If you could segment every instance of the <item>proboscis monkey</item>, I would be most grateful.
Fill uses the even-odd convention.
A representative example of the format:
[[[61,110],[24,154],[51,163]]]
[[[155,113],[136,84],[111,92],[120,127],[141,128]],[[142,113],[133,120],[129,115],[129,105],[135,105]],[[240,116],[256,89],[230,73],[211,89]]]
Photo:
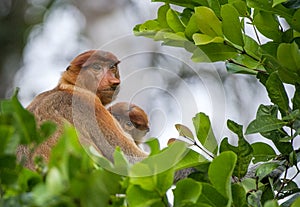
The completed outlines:
[[[137,145],[141,144],[143,140],[145,136],[149,131],[149,122],[148,117],[144,110],[142,109],[138,106],[137,105],[125,102],[119,102],[109,107],[108,110],[117,120],[120,124],[124,131],[131,135]]]
[[[79,55],[73,60],[62,75],[58,85],[53,89],[40,94],[31,103],[27,108],[30,111],[34,114],[38,124],[48,120],[55,122],[58,126],[58,129],[52,137],[43,143],[31,154],[27,147],[21,146],[18,148],[17,155],[20,158],[23,154],[27,158],[25,166],[34,170],[33,157],[40,154],[46,161],[49,159],[50,151],[57,142],[62,132],[63,126],[66,121],[75,127],[79,137],[80,142],[85,145],[91,145],[95,147],[97,151],[107,158],[112,161],[115,148],[119,146],[129,161],[133,163],[141,160],[147,156],[124,131],[104,106],[112,101],[118,93],[118,87],[120,83],[120,79],[118,67],[119,61],[112,53],[98,50],[90,50]]]

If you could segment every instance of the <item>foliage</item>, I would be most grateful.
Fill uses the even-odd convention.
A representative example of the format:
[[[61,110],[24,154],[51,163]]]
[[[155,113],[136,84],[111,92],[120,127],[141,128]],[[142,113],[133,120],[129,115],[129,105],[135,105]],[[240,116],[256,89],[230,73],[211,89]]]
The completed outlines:
[[[238,136],[238,146],[233,146],[228,142],[228,138],[223,139],[219,147],[220,156],[226,152],[233,152],[236,156],[236,163],[232,173],[233,179],[237,183],[231,185],[232,198],[226,206],[278,206],[277,200],[286,198],[285,202],[281,202],[281,206],[295,206],[299,201],[299,188],[295,181],[300,171],[297,165],[299,161],[299,149],[294,145],[295,139],[299,139],[300,129],[300,33],[300,6],[299,1],[291,0],[192,0],[151,0],[155,2],[165,2],[158,10],[157,18],[135,26],[134,33],[138,36],[150,37],[156,41],[162,41],[163,45],[181,47],[192,53],[192,60],[196,62],[208,62],[225,61],[227,71],[231,73],[240,73],[255,76],[264,86],[272,103],[271,105],[260,105],[257,111],[256,118],[246,128],[245,135],[258,133],[273,143],[273,145],[260,142],[249,144],[244,136],[243,127],[231,120],[227,121],[228,128]],[[195,124],[197,135],[202,146],[198,146],[207,154],[206,149],[213,149],[202,141],[203,137],[209,138],[208,142],[215,142],[214,138],[206,133],[207,130],[199,130]],[[190,139],[194,139],[186,127],[180,126],[181,135]],[[293,86],[295,90],[293,97],[288,96],[285,87],[286,83]],[[199,185],[197,193],[192,199],[200,196],[204,189]],[[287,176],[290,168],[294,168],[293,175]],[[252,28],[253,34],[248,32]],[[260,136],[257,140],[263,140]],[[198,145],[196,141],[191,142]],[[254,181],[255,176],[258,182]],[[255,164],[253,168],[251,163]]]
[[[218,61],[226,61],[226,67],[229,72],[255,75],[265,87],[273,105],[260,105],[255,118],[243,132],[243,127],[231,120],[226,121],[228,128],[237,135],[238,145],[233,147],[225,137],[218,146],[209,117],[203,113],[197,113],[193,119],[194,131],[181,124],[175,125],[182,141],[172,140],[167,148],[161,150],[157,140],[152,138],[148,143],[152,151],[147,159],[135,164],[129,164],[120,149],[115,149],[114,164],[104,158],[93,155],[79,144],[75,130],[67,125],[60,140],[53,150],[49,163],[45,165],[41,159],[36,160],[37,171],[34,172],[22,167],[22,159],[18,162],[15,154],[18,144],[27,145],[32,151],[40,143],[51,135],[56,127],[51,123],[45,123],[37,128],[33,115],[23,108],[15,95],[9,100],[1,100],[0,111],[0,206],[147,206],[168,206],[172,203],[176,206],[258,206],[271,207],[282,206],[298,206],[300,202],[299,195],[300,189],[295,181],[300,171],[297,166],[300,158],[299,150],[294,145],[294,140],[298,139],[300,131],[300,92],[299,77],[300,73],[299,32],[300,19],[299,2],[292,0],[270,0],[241,0],[160,0],[167,3],[159,8],[157,19],[148,21],[135,27],[135,33],[161,41],[166,45],[182,47],[193,54],[192,59],[199,62]],[[174,177],[187,168],[192,168],[193,173],[174,184],[173,190],[174,198],[173,202],[167,195],[173,184]],[[271,41],[262,44],[258,36],[254,39],[246,33],[245,23],[250,24],[257,33],[259,32]],[[244,135],[258,133],[272,142],[272,146],[261,141],[250,144]],[[284,84],[291,84],[296,89],[292,98],[288,97]],[[202,151],[203,155],[189,148],[185,142]],[[173,4],[182,7],[183,11],[177,11],[171,8]],[[283,29],[287,23],[289,29]],[[289,171],[294,167],[294,172]]]

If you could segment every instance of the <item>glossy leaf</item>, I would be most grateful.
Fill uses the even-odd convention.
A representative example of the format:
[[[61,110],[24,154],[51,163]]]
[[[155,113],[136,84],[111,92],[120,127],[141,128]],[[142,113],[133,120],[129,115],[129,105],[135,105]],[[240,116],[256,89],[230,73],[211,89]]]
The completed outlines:
[[[169,26],[174,32],[184,32],[185,28],[179,17],[178,13],[175,11],[171,9],[169,9],[166,14],[166,19]]]
[[[268,175],[274,170],[278,167],[280,166],[280,164],[275,162],[272,162],[268,163],[264,163],[259,166],[256,170],[256,176],[258,176],[259,181],[261,180]]]
[[[190,19],[187,25],[186,26],[185,31],[185,35],[191,40],[192,40],[193,34],[199,31],[199,29],[197,23],[197,18],[195,14],[193,14]]]
[[[225,45],[217,43],[212,43],[208,45],[202,45],[197,48],[193,53],[192,60],[195,62],[209,62],[224,61],[229,59],[232,58],[237,55],[237,51],[233,48],[227,45]]]
[[[275,118],[279,117],[278,116],[278,106],[274,105],[265,105],[261,104],[258,109],[256,115],[256,117],[264,116],[265,115],[269,115],[274,117]]]
[[[220,193],[231,202],[231,178],[237,159],[235,153],[228,151],[224,152],[222,152],[219,156],[214,159],[210,165],[208,173],[209,177],[210,180],[212,184],[217,190]]]
[[[258,117],[249,124],[246,130],[246,134],[260,133],[267,132],[282,128],[284,126],[288,123],[283,121],[282,121],[270,115],[264,115]]]
[[[248,168],[248,167],[253,156],[253,154],[252,156],[253,150],[251,146],[245,139],[243,135],[242,126],[228,119],[227,124],[228,128],[236,134],[237,134],[238,138],[238,145],[237,147],[233,146],[228,143],[228,138],[224,138],[221,143],[220,146],[220,152],[230,151],[234,152],[237,156],[237,160],[236,165],[234,169],[233,175],[239,178],[243,178],[247,172]]]
[[[282,82],[279,77],[278,73],[277,72],[273,72],[269,77],[266,83],[266,87],[268,92],[268,95],[272,102],[278,106],[280,110],[283,115],[288,112],[289,108],[289,102],[288,97]]]
[[[129,187],[126,192],[127,196],[128,205],[138,207],[151,206],[156,203],[161,202],[161,198],[158,192],[152,191],[148,191],[143,189],[139,186],[135,185],[133,185]]]
[[[227,206],[228,201],[229,200],[222,195],[222,194],[218,192],[216,188],[215,188],[211,185],[207,183],[201,183],[202,187],[202,192],[197,201],[197,205],[202,206],[200,205],[207,206],[214,206],[223,207]]]
[[[246,192],[242,185],[238,184],[233,184],[232,187],[233,204],[233,206],[246,207],[247,205]]]
[[[257,71],[250,69],[247,67],[241,66],[237,64],[229,62],[226,62],[226,68],[229,73],[236,73],[247,74],[256,75],[257,73]]]
[[[198,153],[191,149],[188,149],[188,151],[182,159],[178,162],[174,168],[176,169],[174,170],[181,170],[186,168],[195,167],[196,167],[203,164],[208,163],[208,160],[202,155]]]
[[[188,152],[188,149],[186,148],[186,144],[182,142],[175,142],[172,144],[167,148],[163,150],[159,153],[154,155],[155,156],[150,156],[132,166],[130,172],[130,176],[135,177],[145,177],[154,175],[165,171],[175,167],[180,161]]]
[[[297,85],[296,83],[295,88],[296,89],[294,95],[292,99],[293,106],[293,110],[300,109],[300,86],[298,83]]]
[[[294,72],[300,73],[300,52],[298,46],[295,42],[294,42],[290,44],[288,43],[281,43],[278,48],[277,53],[277,58],[280,64],[285,67]]]
[[[276,157],[276,153],[273,148],[269,145],[265,143],[261,142],[258,142],[251,144],[253,150],[253,154],[254,160],[253,158],[253,163],[261,162],[265,162],[270,160]]]
[[[211,43],[223,43],[224,39],[221,37],[212,37],[205,34],[199,34],[197,33],[192,36],[193,41],[194,39],[195,45],[205,45]]]
[[[231,42],[237,45],[242,46],[244,45],[242,33],[242,29],[240,20],[239,19],[239,14],[235,7],[229,4],[224,4],[221,9],[222,23],[222,28],[224,36]]]
[[[208,116],[203,113],[199,113],[194,117],[193,118],[193,122],[195,129],[197,137],[200,142],[203,146],[204,147],[211,152],[211,153],[216,154],[218,149],[218,144],[212,130],[211,124]]]
[[[191,179],[185,179],[178,182],[175,189],[173,190],[174,194],[174,207],[184,206],[190,204],[188,205],[195,204],[197,201],[199,196],[201,195],[202,187],[201,183],[198,182]]]
[[[162,28],[168,28],[169,26],[167,22],[167,13],[170,8],[171,7],[167,4],[166,4],[162,6],[158,9],[157,16],[157,21]]]
[[[148,138],[146,142],[145,142],[150,148],[151,153],[150,153],[151,155],[158,154],[160,151],[160,145],[158,139],[154,138],[150,138],[149,140]]]
[[[277,42],[281,41],[281,36],[282,34],[279,29],[279,22],[277,18],[277,17],[270,13],[264,11],[260,11],[254,16],[254,20],[253,22],[257,29],[265,36],[269,38],[275,40],[273,41]]]
[[[222,25],[220,21],[212,10],[209,8],[201,6],[202,7],[196,7],[195,10],[195,15],[197,19],[197,22],[199,30],[204,34],[205,34],[211,37],[222,36],[223,36],[222,29]]]

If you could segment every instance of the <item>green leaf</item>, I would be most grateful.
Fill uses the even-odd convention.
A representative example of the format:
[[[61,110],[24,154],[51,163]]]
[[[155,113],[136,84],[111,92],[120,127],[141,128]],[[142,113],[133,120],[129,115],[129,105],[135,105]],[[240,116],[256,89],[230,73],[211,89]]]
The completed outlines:
[[[237,124],[234,122],[228,119],[227,124],[228,128],[232,131],[238,135],[238,145],[237,147],[233,146],[228,143],[228,138],[224,138],[221,143],[220,146],[220,152],[229,151],[230,151],[234,152],[237,156],[237,162],[234,170],[233,175],[239,177],[237,178],[242,178],[246,175],[248,168],[249,165],[253,156],[252,154],[253,150],[251,146],[245,139],[243,135],[242,126]]]
[[[221,9],[222,23],[222,29],[225,37],[231,42],[237,45],[242,46],[244,45],[242,32],[242,28],[241,23],[239,19],[239,14],[235,7],[229,4],[224,4]]]
[[[201,183],[202,185],[202,192],[197,201],[197,204],[201,206],[212,206],[223,207],[227,206],[228,200],[221,194],[211,185],[207,183]]]
[[[273,72],[269,77],[266,83],[266,87],[268,92],[269,97],[274,104],[278,105],[279,108],[283,116],[284,115],[289,111],[289,100],[286,92],[282,82],[279,77],[278,73],[277,72]]]
[[[265,143],[261,142],[256,142],[251,145],[253,150],[253,156],[254,158],[253,163],[261,162],[265,162],[270,160],[276,157],[276,153],[273,148],[269,145]]]
[[[244,49],[246,52],[248,54],[255,58],[255,59],[260,60],[261,55],[259,51],[260,48],[258,44],[255,40],[250,37],[246,35],[242,36],[244,37]]]
[[[184,206],[194,204],[196,203],[200,195],[201,195],[202,187],[201,183],[198,182],[188,178],[188,179],[181,180],[176,184],[176,188],[173,190],[174,194],[174,207]]]
[[[224,39],[221,37],[212,37],[205,34],[203,34],[195,33],[192,37],[193,41],[194,39],[195,45],[205,45],[211,43],[223,43]]]
[[[166,14],[166,19],[169,26],[175,33],[178,32],[183,32],[185,31],[185,27],[181,21],[179,17],[178,12],[175,11],[171,9],[169,9]]]
[[[140,36],[145,36],[150,38],[154,38],[156,34],[159,30],[161,30],[160,24],[155,20],[149,20],[142,24],[140,24],[135,26],[133,30],[135,35]]]
[[[132,186],[129,186],[126,192],[127,196],[126,196],[129,206],[139,207],[150,206],[151,206],[156,203],[161,201],[161,198],[158,192],[152,191],[148,191],[143,189],[139,186],[135,185],[130,185]]]
[[[160,145],[158,139],[154,138],[150,138],[149,140],[148,138],[146,142],[145,142],[150,148],[151,153],[150,155],[158,154],[160,151]]]
[[[290,23],[293,29],[298,30],[296,31],[300,32],[300,11],[298,8],[293,15],[293,17]],[[298,2],[299,5],[298,5],[300,8],[300,3]]]
[[[252,69],[250,69],[247,67],[241,66],[237,64],[233,63],[227,61],[225,65],[228,72],[231,73],[238,73],[245,74],[256,75],[257,73],[258,72]]]
[[[281,43],[278,48],[277,53],[277,58],[280,64],[290,70],[299,74],[300,74],[300,52],[298,46],[295,42],[291,43]]]
[[[174,178],[174,169],[169,169],[160,173],[144,177],[131,177],[129,182],[133,185],[137,185],[141,187],[143,189],[149,191],[155,191],[159,193],[161,195],[165,194],[168,189],[172,186]]]
[[[203,146],[204,147],[212,153],[216,155],[218,148],[218,144],[212,130],[211,123],[208,116],[206,114],[202,113],[198,113],[194,118],[193,116],[193,122],[195,129],[197,137],[199,141]]]
[[[287,1],[288,0],[273,0],[272,8],[273,7],[275,7],[277,5]]]
[[[199,29],[202,33],[212,37],[220,36],[221,38],[223,35],[222,28],[222,24],[221,22],[215,14],[214,11],[207,7],[201,6],[195,8],[195,15],[197,19],[198,27]]]
[[[179,135],[185,137],[189,138],[194,139],[194,136],[191,130],[187,127],[181,124],[175,124],[175,127],[179,133]]]
[[[187,168],[194,167],[207,163],[208,161],[204,156],[198,153],[191,149],[188,149],[188,153],[177,163],[175,167],[174,167],[176,171],[179,170],[185,169]]]
[[[300,84],[296,84],[295,87],[296,90],[295,91],[294,95],[292,99],[293,106],[293,110],[300,109]]]
[[[252,207],[260,207],[263,205],[261,204],[262,194],[263,194],[261,190],[256,190],[258,191],[254,191],[250,192],[250,193],[247,198],[248,204],[249,205]]]
[[[175,167],[180,161],[188,153],[188,149],[186,148],[186,144],[183,142],[175,142],[163,150],[159,153],[152,156],[150,156],[132,166],[130,170],[130,176],[135,177],[145,177],[157,174],[165,171]]]
[[[224,152],[223,152],[218,156],[214,159],[210,165],[208,173],[209,177],[210,180],[212,184],[218,191],[220,193],[231,202],[231,178],[237,159],[237,157],[235,153],[228,151]],[[227,205],[230,206],[230,204]]]
[[[195,14],[193,14],[190,19],[186,26],[185,30],[185,34],[188,39],[191,40],[192,40],[193,34],[199,31],[199,29],[197,23],[197,18]]]
[[[230,0],[227,2],[234,6],[239,13],[241,17],[247,17],[249,16],[251,11],[250,12],[250,8],[248,8],[246,2],[242,0]]]
[[[286,122],[285,122],[274,117],[270,115],[263,115],[258,117],[249,124],[246,130],[246,134],[260,133],[267,132],[282,128],[284,126],[288,123]]]
[[[246,199],[247,201],[246,196],[246,192],[243,186],[239,184],[233,184],[232,187],[233,204],[233,206],[244,207],[245,207],[247,206]]]
[[[256,170],[256,176],[258,177],[259,181],[260,181],[278,167],[280,166],[280,164],[275,162],[271,162],[267,163],[264,163],[259,166]]]
[[[207,45],[200,45],[193,53],[192,60],[195,62],[209,62],[224,61],[229,59],[232,58],[237,55],[237,51],[233,48],[227,45],[225,45],[217,43],[211,43]]]
[[[261,104],[258,109],[256,115],[257,118],[261,116],[268,115],[270,115],[274,117],[275,118],[277,118],[278,114],[278,106],[276,105],[265,105]]]
[[[160,27],[165,28],[169,28],[169,26],[167,22],[167,16],[166,18],[167,13],[170,8],[171,7],[167,4],[166,4],[162,6],[158,9],[157,16],[157,20],[160,25]]]
[[[270,201],[266,201],[264,205],[264,207],[279,207],[279,205],[277,201],[275,200],[268,200]]]
[[[292,17],[292,11],[286,8],[280,4],[273,7],[273,1],[265,0],[247,0],[247,6],[251,8],[253,8],[267,12],[273,13],[283,17],[289,22],[291,21]]]
[[[282,33],[279,29],[279,22],[276,16],[270,13],[262,11],[258,11],[254,17],[254,19],[253,23],[260,32],[265,36],[275,41],[276,42],[280,42],[281,40]]]
[[[291,207],[296,207],[300,206],[300,197],[299,197],[296,199],[295,200],[292,204]]]

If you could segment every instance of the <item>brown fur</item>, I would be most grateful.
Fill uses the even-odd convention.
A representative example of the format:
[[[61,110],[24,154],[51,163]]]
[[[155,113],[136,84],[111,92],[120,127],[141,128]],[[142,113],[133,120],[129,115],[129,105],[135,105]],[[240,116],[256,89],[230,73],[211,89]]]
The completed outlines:
[[[24,154],[27,159],[26,166],[34,170],[33,157],[39,155],[48,161],[51,150],[58,140],[62,132],[63,124],[67,122],[74,126],[78,133],[80,142],[85,145],[92,145],[103,155],[112,161],[113,159],[112,155],[116,147],[119,146],[129,161],[133,163],[139,161],[148,155],[138,148],[134,142],[126,135],[119,125],[115,124],[114,119],[104,106],[112,101],[114,97],[118,92],[118,87],[120,83],[118,68],[116,67],[119,62],[117,58],[111,53],[102,51],[93,50],[81,54],[74,59],[62,76],[57,87],[51,90],[38,95],[27,108],[30,111],[34,114],[38,124],[48,120],[55,122],[58,126],[58,130],[50,139],[43,143],[31,154],[25,146],[19,146],[17,155],[20,159]],[[95,63],[101,65],[101,69],[97,69],[93,68]]]

